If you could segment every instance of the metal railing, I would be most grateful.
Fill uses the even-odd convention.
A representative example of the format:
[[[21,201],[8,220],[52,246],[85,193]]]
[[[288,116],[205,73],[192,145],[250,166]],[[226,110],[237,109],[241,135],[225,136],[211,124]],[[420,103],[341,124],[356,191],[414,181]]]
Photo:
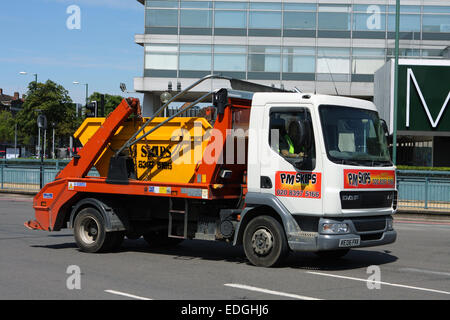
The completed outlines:
[[[403,170],[397,170],[398,205],[399,209],[426,210],[431,211],[450,212],[450,172],[444,171],[425,171]]]
[[[9,160],[2,159],[0,162],[0,190],[6,190],[18,192],[38,192],[40,189],[40,160],[29,159]],[[53,181],[58,172],[66,166],[69,161],[67,160],[45,160],[43,168],[43,185]],[[89,176],[99,176],[98,172],[94,169],[89,172]]]

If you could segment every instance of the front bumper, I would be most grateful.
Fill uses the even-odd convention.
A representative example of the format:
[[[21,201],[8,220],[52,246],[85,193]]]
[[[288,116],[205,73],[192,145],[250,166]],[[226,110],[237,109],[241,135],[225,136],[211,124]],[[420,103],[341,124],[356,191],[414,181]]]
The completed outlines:
[[[358,248],[376,246],[389,244],[395,242],[397,237],[397,232],[394,230],[387,230],[387,224],[381,229],[368,230],[359,226],[358,225],[359,231],[356,227],[356,219],[349,218],[347,219],[333,219],[323,218],[319,220],[319,225],[323,223],[347,223],[349,226],[349,233],[345,234],[321,234],[317,232],[300,232],[296,235],[292,234],[288,234],[288,243],[291,250],[296,251],[307,251],[311,252],[335,250],[351,248]],[[346,240],[360,238],[359,245],[348,247],[340,247],[339,245],[341,240],[348,239]],[[362,218],[358,220],[359,224],[363,221]]]

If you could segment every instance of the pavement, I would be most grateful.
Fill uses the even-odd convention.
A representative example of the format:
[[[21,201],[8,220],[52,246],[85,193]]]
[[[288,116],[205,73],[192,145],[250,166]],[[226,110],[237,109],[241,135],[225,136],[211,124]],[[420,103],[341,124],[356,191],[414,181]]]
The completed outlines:
[[[324,262],[311,253],[293,253],[282,267],[275,268],[257,268],[247,262],[242,247],[233,247],[225,243],[194,240],[188,240],[171,249],[149,249],[143,240],[126,240],[118,253],[92,254],[80,252],[75,245],[71,229],[58,232],[33,231],[25,228],[22,223],[33,217],[32,197],[24,195],[0,194],[0,300],[34,300],[38,299],[75,300],[217,300],[307,300],[311,299],[344,300],[450,300],[450,217],[441,217],[405,214],[396,214],[394,225],[398,233],[398,240],[393,244],[370,248],[354,249],[343,258],[333,262]]]

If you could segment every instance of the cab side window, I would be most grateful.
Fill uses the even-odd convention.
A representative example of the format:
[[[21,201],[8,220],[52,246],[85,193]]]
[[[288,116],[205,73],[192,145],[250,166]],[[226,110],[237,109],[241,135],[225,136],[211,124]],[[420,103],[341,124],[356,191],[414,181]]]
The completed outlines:
[[[304,108],[300,108],[293,111],[274,111],[270,113],[269,136],[269,143],[272,149],[278,153],[279,155],[299,169],[306,170],[313,170],[315,167],[316,154],[315,156],[315,147],[311,116],[308,110]]]

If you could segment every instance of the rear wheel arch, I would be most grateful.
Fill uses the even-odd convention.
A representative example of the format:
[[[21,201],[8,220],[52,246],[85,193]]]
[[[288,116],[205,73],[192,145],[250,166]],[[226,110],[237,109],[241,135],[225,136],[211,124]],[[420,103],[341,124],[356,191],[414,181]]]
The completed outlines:
[[[105,227],[107,232],[114,231],[125,231],[127,223],[126,218],[122,215],[120,215],[119,210],[115,206],[113,200],[109,199],[102,199],[90,197],[89,198],[85,198],[77,202],[72,208],[70,215],[69,222],[71,227],[73,228],[76,217],[81,211],[87,208],[92,208],[96,209],[100,213],[103,218],[105,223]]]

